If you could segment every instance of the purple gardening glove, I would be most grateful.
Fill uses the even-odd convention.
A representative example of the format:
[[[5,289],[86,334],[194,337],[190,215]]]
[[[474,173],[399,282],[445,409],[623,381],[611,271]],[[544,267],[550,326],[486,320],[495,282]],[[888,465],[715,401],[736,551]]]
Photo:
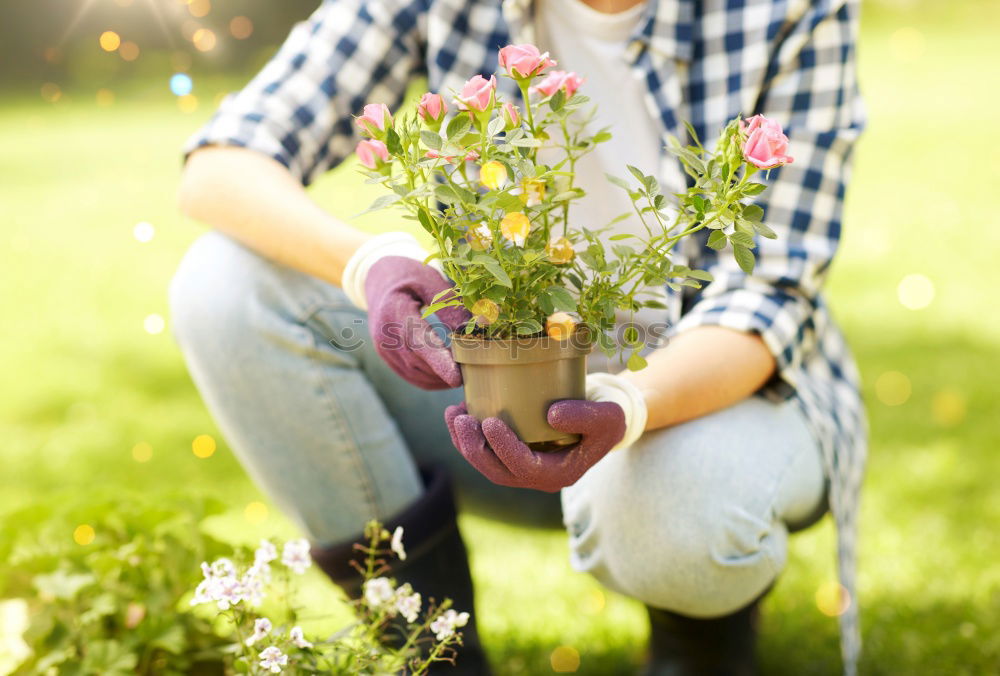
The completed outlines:
[[[365,279],[364,288],[368,306],[370,332],[377,352],[397,374],[415,386],[428,390],[455,388],[462,384],[461,373],[443,339],[442,331],[433,329],[421,316],[424,307],[430,304],[435,295],[452,286],[437,270],[414,259],[400,256],[386,256],[373,264]],[[470,318],[470,314],[463,306],[445,308],[435,314],[450,330],[455,330]]]
[[[481,423],[468,413],[464,404],[447,407],[445,417],[454,445],[475,468],[495,484],[554,492],[573,484],[624,437],[626,425],[623,409],[616,403],[579,400],[567,400],[554,403],[548,409],[547,418],[550,425],[557,430],[583,436],[578,443],[563,450],[551,452],[535,452],[519,439],[512,429],[499,418],[488,418]]]

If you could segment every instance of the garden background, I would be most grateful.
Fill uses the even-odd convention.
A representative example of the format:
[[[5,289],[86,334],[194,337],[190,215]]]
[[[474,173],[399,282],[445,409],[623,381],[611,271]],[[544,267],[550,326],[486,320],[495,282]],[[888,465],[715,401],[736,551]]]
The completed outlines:
[[[27,587],[14,550],[38,539],[54,564],[72,562],[116,529],[120,499],[173,505],[178,496],[213,496],[225,508],[203,527],[226,541],[254,543],[262,536],[292,536],[292,529],[247,479],[202,406],[171,337],[165,289],[179,258],[203,227],[180,217],[175,200],[182,143],[210,114],[222,93],[238,88],[274,49],[293,21],[306,15],[316,1],[186,0],[24,0],[0,6],[0,304],[2,308],[0,446],[0,596]],[[980,674],[1000,672],[1000,453],[1000,385],[1000,316],[995,295],[1000,279],[1000,154],[997,142],[1000,4],[989,1],[882,0],[864,4],[860,66],[871,122],[857,153],[841,252],[828,283],[833,307],[861,361],[872,426],[871,458],[862,514],[860,588],[865,646],[863,674]],[[468,515],[462,519],[480,592],[480,627],[499,674],[626,673],[641,660],[646,631],[642,607],[569,570],[563,533],[519,531]],[[762,647],[765,674],[835,674],[838,668],[832,525],[827,521],[792,540],[789,568],[765,604]],[[362,210],[375,193],[346,165],[311,188],[318,202],[345,219]],[[336,625],[338,594],[316,574],[309,575],[304,597],[318,624]],[[358,221],[370,229],[394,227],[384,214]],[[3,647],[14,627],[0,624],[0,674],[5,671]]]

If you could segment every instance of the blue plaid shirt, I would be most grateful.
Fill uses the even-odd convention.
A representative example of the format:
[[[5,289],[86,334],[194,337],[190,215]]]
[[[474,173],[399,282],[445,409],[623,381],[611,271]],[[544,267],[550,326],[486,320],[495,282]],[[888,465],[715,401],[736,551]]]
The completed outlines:
[[[851,603],[840,617],[845,670],[853,674],[860,648],[855,583],[856,519],[866,451],[866,425],[856,366],[820,291],[838,244],[850,154],[864,121],[854,72],[859,0],[651,0],[629,43],[625,57],[648,85],[646,104],[651,115],[662,122],[662,135],[686,136],[681,122],[688,119],[702,139],[712,139],[733,116],[762,113],[780,122],[787,132],[795,162],[769,174],[770,189],[760,199],[768,225],[779,234],[777,240],[758,239],[758,264],[752,276],[742,273],[728,254],[722,255],[693,238],[682,251],[689,264],[712,272],[716,280],[701,291],[688,290],[671,304],[675,332],[703,325],[719,325],[760,334],[778,362],[777,375],[763,393],[774,399],[793,398],[802,408],[824,452],[831,509],[837,524],[839,571]],[[210,144],[245,146],[275,158],[306,184],[348,157],[359,139],[352,118],[368,101],[398,106],[412,79],[426,75],[431,91],[456,92],[470,75],[496,71],[498,48],[509,43],[534,42],[531,0],[326,0],[308,20],[296,26],[278,53],[244,90],[227,98],[216,115],[188,144],[187,150]],[[667,184],[680,175],[676,161],[663,152],[661,174]],[[500,78],[499,86],[511,101],[520,96],[510,80]]]

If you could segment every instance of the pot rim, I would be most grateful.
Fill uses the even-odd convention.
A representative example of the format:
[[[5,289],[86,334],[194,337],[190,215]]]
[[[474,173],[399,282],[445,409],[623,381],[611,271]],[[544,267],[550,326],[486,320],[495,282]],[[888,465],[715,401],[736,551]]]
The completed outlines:
[[[455,361],[462,364],[502,365],[534,363],[588,356],[593,350],[596,343],[587,331],[577,330],[569,339],[560,341],[545,334],[538,334],[505,339],[497,339],[453,333],[451,335],[451,347]]]

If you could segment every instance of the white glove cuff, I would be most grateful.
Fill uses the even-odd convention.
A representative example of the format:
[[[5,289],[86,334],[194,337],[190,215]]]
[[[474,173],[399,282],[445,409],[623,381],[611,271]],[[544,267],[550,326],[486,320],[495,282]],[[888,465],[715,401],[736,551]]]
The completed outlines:
[[[365,294],[365,283],[370,269],[377,261],[386,256],[403,256],[423,262],[430,255],[411,234],[402,232],[390,232],[378,235],[368,240],[358,248],[348,261],[343,272],[341,286],[350,301],[362,310],[368,310]],[[435,260],[429,264],[440,271],[440,264]]]
[[[624,378],[608,373],[592,373],[587,375],[586,385],[587,399],[592,401],[611,402],[620,405],[625,415],[626,430],[622,440],[610,450],[616,450],[628,448],[638,440],[644,432],[647,422],[648,413],[645,401],[641,391],[633,384]]]

